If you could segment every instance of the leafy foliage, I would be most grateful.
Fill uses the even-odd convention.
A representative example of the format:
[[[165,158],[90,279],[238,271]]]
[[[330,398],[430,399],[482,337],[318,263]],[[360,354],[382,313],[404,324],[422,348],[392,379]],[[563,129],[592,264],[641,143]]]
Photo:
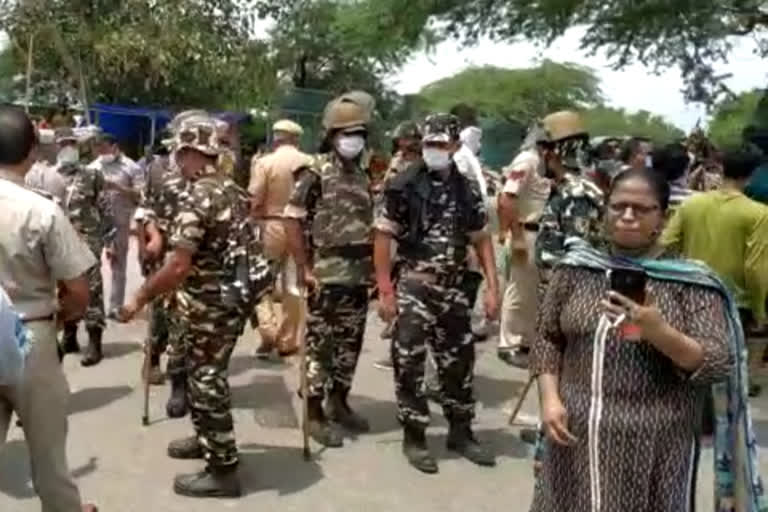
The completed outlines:
[[[433,13],[444,16],[448,33],[462,36],[471,42],[484,35],[499,40],[515,40],[520,36],[548,44],[575,25],[587,27],[581,42],[583,49],[594,52],[603,49],[618,69],[636,61],[662,69],[674,66],[679,67],[687,84],[686,93],[688,99],[712,104],[727,91],[723,83],[725,77],[716,73],[715,64],[726,59],[733,47],[734,37],[751,36],[756,40],[760,57],[768,57],[768,5],[761,0],[547,0],[445,0],[434,4]]]
[[[176,106],[195,105],[224,108],[269,95],[274,87],[274,71],[266,55],[265,44],[247,38],[249,19],[240,15],[241,3],[234,0],[16,0],[0,0],[0,27],[8,32],[17,55],[26,55],[30,38],[34,34],[36,81],[52,81],[62,85],[59,96],[65,96],[78,87],[81,69],[91,89],[93,99],[106,102],[163,104]]]
[[[590,134],[594,136],[637,136],[646,137],[657,142],[670,142],[682,139],[685,135],[682,130],[668,122],[662,117],[643,110],[631,113],[621,109],[612,108],[602,106],[582,112]]]
[[[419,93],[425,109],[435,111],[447,111],[460,102],[471,104],[482,114],[525,123],[557,110],[594,106],[602,101],[599,80],[592,70],[573,64],[561,64],[546,60],[536,67],[524,69],[506,69],[489,66],[485,67],[470,68],[454,76],[430,84]]]
[[[726,100],[720,103],[715,107],[712,118],[709,124],[709,137],[715,145],[722,148],[737,146],[743,141],[742,137],[745,128],[753,123],[754,118],[758,105],[764,94],[764,90],[756,89]]]

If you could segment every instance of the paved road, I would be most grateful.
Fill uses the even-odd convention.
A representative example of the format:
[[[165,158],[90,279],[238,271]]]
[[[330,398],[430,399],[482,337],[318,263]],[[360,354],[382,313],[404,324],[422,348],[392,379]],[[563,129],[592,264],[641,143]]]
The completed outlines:
[[[164,410],[168,387],[152,388],[151,427],[141,427],[140,342],[147,326],[142,320],[127,326],[111,324],[106,337],[106,361],[92,369],[82,369],[74,357],[64,361],[72,389],[69,446],[70,465],[85,498],[96,501],[106,512],[166,511],[205,512],[212,510],[266,510],[328,512],[439,511],[443,512],[526,511],[533,491],[529,448],[518,440],[518,430],[505,426],[510,403],[523,387],[526,374],[499,364],[492,343],[480,345],[476,381],[478,400],[478,436],[492,444],[499,453],[499,467],[484,470],[448,454],[443,447],[447,425],[435,408],[429,442],[439,454],[441,473],[432,477],[411,470],[400,454],[401,435],[394,414],[392,374],[372,368],[372,362],[386,354],[386,345],[377,338],[382,325],[371,314],[366,343],[351,403],[371,420],[374,432],[348,441],[344,449],[320,452],[311,463],[302,461],[297,416],[300,407],[294,393],[298,381],[294,363],[282,365],[259,363],[251,355],[258,338],[250,332],[240,342],[230,368],[238,443],[242,451],[242,473],[246,495],[240,500],[194,500],[174,496],[171,487],[173,474],[197,469],[197,463],[170,460],[164,453],[168,442],[191,432],[188,420],[166,420]],[[29,467],[22,432],[14,428],[7,443],[0,451],[0,510],[7,512],[29,512],[41,510],[29,482]],[[707,457],[702,471],[699,510],[711,511],[711,456]],[[755,408],[761,444],[768,445],[768,403],[761,399]],[[523,409],[528,416],[537,413],[533,395]],[[133,267],[131,289],[140,282]],[[762,463],[765,475],[768,464]]]

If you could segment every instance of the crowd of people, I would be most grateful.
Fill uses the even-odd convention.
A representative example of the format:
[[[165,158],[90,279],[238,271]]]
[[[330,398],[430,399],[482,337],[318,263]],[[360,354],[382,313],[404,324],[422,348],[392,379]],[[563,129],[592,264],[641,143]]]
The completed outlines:
[[[193,433],[168,445],[170,458],[204,460],[203,471],[175,477],[174,492],[190,497],[236,497],[242,494],[227,372],[230,356],[248,323],[261,334],[257,358],[289,358],[301,351],[307,429],[313,441],[329,448],[343,447],[344,431],[367,433],[372,425],[349,403],[371,303],[387,326],[381,337],[392,339],[390,355],[375,366],[392,371],[405,460],[422,473],[437,473],[440,467],[428,444],[429,399],[440,404],[449,425],[446,447],[479,466],[495,466],[496,456],[473,432],[475,343],[496,330],[500,361],[529,370],[539,389],[540,425],[526,436],[536,444],[534,512],[691,510],[702,441],[712,435],[717,467],[715,489],[719,510],[762,511],[767,509],[747,398],[761,391],[749,378],[748,363],[764,358],[751,339],[765,327],[768,298],[768,206],[748,197],[763,159],[750,148],[701,152],[698,138],[657,147],[644,138],[603,138],[593,145],[579,112],[557,111],[534,123],[519,153],[498,178],[481,164],[482,134],[475,111],[466,105],[401,124],[393,133],[393,156],[381,182],[372,179],[369,137],[375,106],[372,96],[356,90],[333,99],[323,112],[320,150],[312,156],[298,149],[304,128],[287,118],[272,126],[272,152],[253,158],[247,192],[232,180],[236,161],[224,124],[202,109],[182,112],[170,123],[166,137],[141,167],[123,154],[113,136],[93,130],[86,136],[68,127],[36,129],[22,110],[0,107],[0,199],[5,207],[0,232],[0,281],[33,342],[21,380],[0,388],[0,430],[7,430],[12,410],[18,414],[30,447],[34,483],[45,510],[86,511],[68,473],[65,453],[67,385],[60,363],[64,355],[79,351],[78,322],[84,320],[89,339],[83,366],[100,363],[105,317],[130,323],[145,306],[151,309],[143,378],[155,386],[170,380],[169,418],[191,417]],[[137,236],[144,283],[132,297],[125,297],[125,268],[131,231]],[[112,292],[105,316],[100,258],[104,253],[112,268]],[[56,145],[55,163],[39,159],[44,145]],[[83,163],[80,150],[90,144],[99,158]],[[475,311],[485,318],[473,328]]]

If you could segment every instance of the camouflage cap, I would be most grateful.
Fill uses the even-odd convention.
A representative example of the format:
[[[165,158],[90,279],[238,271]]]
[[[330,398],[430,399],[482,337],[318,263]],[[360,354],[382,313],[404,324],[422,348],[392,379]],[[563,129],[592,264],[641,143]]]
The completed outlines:
[[[424,122],[423,127],[423,142],[442,142],[446,143],[458,141],[460,134],[460,123],[458,117],[450,114],[441,113],[428,116]]]
[[[422,139],[422,134],[421,129],[417,123],[413,121],[405,121],[400,123],[399,123],[392,133],[392,139]]]
[[[179,125],[172,144],[172,148],[175,152],[185,148],[193,149],[209,156],[217,156],[225,149],[222,145],[219,136],[215,120],[209,117],[205,118],[193,117],[183,121]]]
[[[210,114],[206,111],[201,109],[195,109],[183,111],[176,115],[171,121],[168,125],[167,129],[173,133],[177,132],[182,122],[188,119],[195,118],[210,118]]]

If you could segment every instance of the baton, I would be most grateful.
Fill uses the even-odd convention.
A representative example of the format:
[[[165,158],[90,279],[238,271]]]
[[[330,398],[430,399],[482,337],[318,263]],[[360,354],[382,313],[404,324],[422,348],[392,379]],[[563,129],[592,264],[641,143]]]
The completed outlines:
[[[301,427],[302,429],[303,457],[305,461],[311,461],[311,454],[309,428],[309,408],[308,383],[306,363],[307,359],[306,335],[307,319],[307,297],[306,288],[300,289],[300,302],[299,327],[297,335],[299,341],[300,361],[300,390],[302,402]]]

